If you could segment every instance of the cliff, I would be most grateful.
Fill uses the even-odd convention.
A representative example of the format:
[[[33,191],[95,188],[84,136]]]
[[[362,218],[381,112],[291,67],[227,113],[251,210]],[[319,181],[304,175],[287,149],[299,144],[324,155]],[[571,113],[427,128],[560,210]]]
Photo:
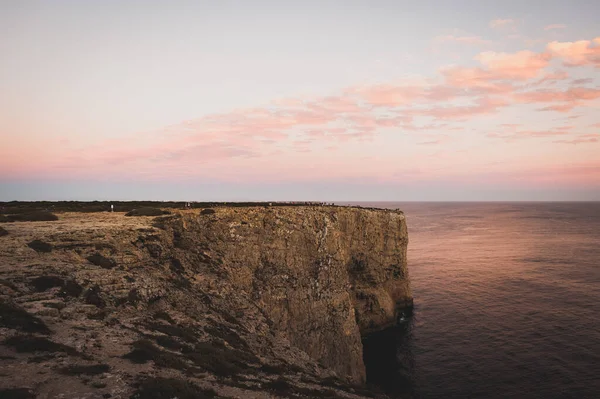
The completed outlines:
[[[180,397],[338,397],[357,398],[372,394],[360,387],[365,380],[361,337],[394,324],[399,313],[413,306],[406,268],[407,229],[403,213],[394,211],[323,206],[221,207],[202,210],[173,210],[171,215],[156,217],[126,217],[121,213],[60,213],[57,221],[3,223],[7,235],[0,237],[0,332],[5,338],[0,347],[0,388],[11,389],[21,388],[20,394],[41,398],[68,397],[156,397],[156,391]]]

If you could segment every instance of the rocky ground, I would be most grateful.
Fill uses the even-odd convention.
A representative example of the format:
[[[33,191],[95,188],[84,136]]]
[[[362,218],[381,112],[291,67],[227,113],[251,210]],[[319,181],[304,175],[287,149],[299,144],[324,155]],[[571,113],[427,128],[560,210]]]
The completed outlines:
[[[362,332],[392,323],[397,307],[411,303],[405,260],[406,230],[402,213],[316,206],[271,208],[262,207],[174,210],[166,216],[125,216],[124,212],[57,213],[58,220],[2,222],[0,234],[0,398],[258,398],[281,397],[338,398],[382,397],[376,390],[365,388],[360,338]]]

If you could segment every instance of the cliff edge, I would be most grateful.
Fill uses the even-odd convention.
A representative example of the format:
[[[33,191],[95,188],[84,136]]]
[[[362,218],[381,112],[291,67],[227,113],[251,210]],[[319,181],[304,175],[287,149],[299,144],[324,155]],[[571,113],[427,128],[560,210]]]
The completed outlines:
[[[173,210],[171,214],[158,217],[127,217],[122,213],[60,213],[57,221],[2,223],[7,234],[0,238],[0,333],[4,339],[0,344],[0,389],[17,390],[31,398],[76,397],[156,397],[156,391],[180,397],[374,397],[360,385],[365,382],[361,337],[395,324],[398,315],[413,307],[406,265],[407,233],[404,215],[398,211],[326,206],[222,207],[200,210]]]

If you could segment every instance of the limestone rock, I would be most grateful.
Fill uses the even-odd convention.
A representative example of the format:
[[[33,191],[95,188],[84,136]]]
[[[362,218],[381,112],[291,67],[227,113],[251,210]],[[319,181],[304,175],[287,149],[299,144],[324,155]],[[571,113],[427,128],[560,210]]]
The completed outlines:
[[[121,213],[61,213],[58,221],[12,224],[0,250],[0,307],[11,319],[0,314],[0,335],[6,339],[0,344],[0,396],[3,389],[34,389],[39,397],[135,397],[147,389],[161,389],[179,396],[201,392],[227,397],[328,397],[355,398],[378,395],[366,391],[361,336],[394,325],[399,314],[413,307],[405,258],[408,240],[404,214],[396,211],[327,206],[217,207],[209,214],[199,209],[177,210],[170,216],[130,218]],[[52,245],[52,252],[40,253],[22,250],[34,239]]]

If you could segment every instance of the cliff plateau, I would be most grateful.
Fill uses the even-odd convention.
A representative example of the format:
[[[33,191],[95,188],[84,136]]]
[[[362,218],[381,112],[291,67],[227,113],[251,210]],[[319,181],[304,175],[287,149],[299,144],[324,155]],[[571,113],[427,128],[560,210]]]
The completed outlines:
[[[364,388],[365,374],[361,337],[394,325],[400,313],[411,310],[412,302],[406,263],[407,231],[404,214],[398,211],[329,206],[263,206],[221,207],[173,211],[168,215],[156,217],[137,216],[127,217],[122,213],[59,213],[56,221],[2,223],[7,234],[0,238],[0,378],[0,391],[32,398],[79,397],[93,398],[228,397],[251,398],[274,397],[328,397],[353,398],[378,396]]]

